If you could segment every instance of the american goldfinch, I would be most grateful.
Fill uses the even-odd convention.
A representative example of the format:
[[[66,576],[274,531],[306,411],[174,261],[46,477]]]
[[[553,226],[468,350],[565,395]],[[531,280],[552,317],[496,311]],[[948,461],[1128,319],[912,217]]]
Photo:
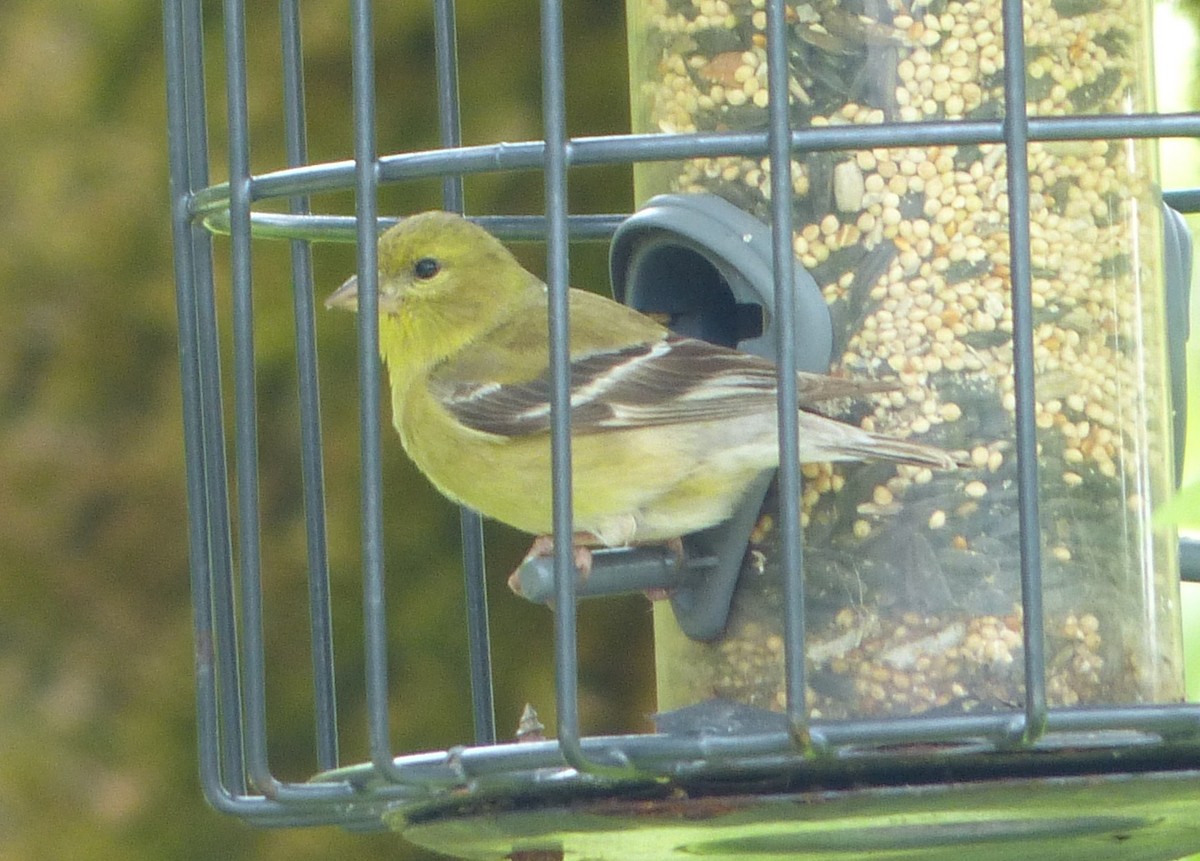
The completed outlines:
[[[468,220],[444,211],[408,216],[379,238],[379,343],[390,381],[393,420],[407,454],[442,494],[487,516],[538,536],[552,531],[547,285],[523,268],[498,240]],[[674,334],[644,314],[597,295],[572,289],[569,294],[573,507],[577,543],[608,546],[665,542],[727,520],[753,478],[778,464],[775,366],[762,358]],[[881,390],[880,383],[799,373],[799,446],[804,461],[882,459],[951,469],[957,461],[938,448],[868,432],[809,410],[811,403]],[[357,281],[352,276],[325,301],[328,308],[357,309]]]

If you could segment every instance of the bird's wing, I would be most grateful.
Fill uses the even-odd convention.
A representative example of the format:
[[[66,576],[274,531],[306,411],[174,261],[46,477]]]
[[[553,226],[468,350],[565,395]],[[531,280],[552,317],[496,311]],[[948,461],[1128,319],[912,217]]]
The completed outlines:
[[[763,359],[690,338],[666,336],[656,340],[592,351],[572,359],[570,370],[571,429],[576,434],[734,418],[775,408],[776,396],[776,367]],[[503,383],[494,379],[465,378],[453,360],[433,372],[429,379],[430,393],[461,423],[479,431],[504,436],[519,436],[547,431],[550,424],[550,376],[547,369],[529,379]],[[801,373],[797,379],[801,401],[811,402],[881,390],[879,384]]]

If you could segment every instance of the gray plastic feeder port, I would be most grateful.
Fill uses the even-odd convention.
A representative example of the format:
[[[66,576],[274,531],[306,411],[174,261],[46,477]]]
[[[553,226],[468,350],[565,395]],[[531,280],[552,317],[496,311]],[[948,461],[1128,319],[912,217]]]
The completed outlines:
[[[776,350],[772,322],[775,317],[771,234],[770,227],[721,198],[710,194],[656,195],[617,228],[610,251],[610,272],[615,299],[642,312],[667,315],[673,331],[775,360]],[[796,366],[801,371],[827,372],[831,358],[832,332],[829,311],[820,290],[810,274],[797,262],[794,272]]]

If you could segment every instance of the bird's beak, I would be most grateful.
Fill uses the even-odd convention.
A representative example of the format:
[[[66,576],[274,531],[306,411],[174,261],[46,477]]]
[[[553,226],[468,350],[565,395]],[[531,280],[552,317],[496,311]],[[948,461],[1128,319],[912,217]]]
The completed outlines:
[[[352,275],[335,291],[327,297],[324,304],[327,309],[342,309],[352,311],[357,311],[358,305],[358,290],[357,277]]]

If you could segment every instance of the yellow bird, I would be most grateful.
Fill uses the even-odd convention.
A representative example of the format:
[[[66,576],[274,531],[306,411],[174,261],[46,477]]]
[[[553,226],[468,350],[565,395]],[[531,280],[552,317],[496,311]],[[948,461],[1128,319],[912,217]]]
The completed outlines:
[[[434,211],[408,217],[381,235],[378,246],[380,350],[389,375],[393,420],[407,454],[443,495],[488,517],[542,537],[552,530],[550,419],[546,285],[523,267],[495,237],[459,215]],[[756,475],[778,465],[775,365],[761,358],[674,334],[644,314],[593,293],[570,290],[569,329],[574,522],[579,546],[667,542],[727,520]],[[948,470],[958,462],[939,448],[865,431],[810,410],[813,403],[891,388],[890,384],[799,373],[799,441],[801,461],[882,459]],[[357,309],[357,281],[353,276],[325,301],[328,308]]]

